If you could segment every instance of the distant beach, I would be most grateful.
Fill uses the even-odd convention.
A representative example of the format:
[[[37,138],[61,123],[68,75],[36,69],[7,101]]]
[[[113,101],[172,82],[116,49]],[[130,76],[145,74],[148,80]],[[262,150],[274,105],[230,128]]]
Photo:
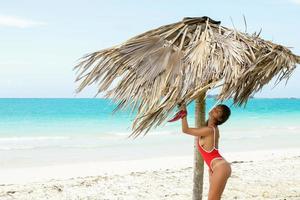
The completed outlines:
[[[166,123],[146,135],[135,140],[129,138],[131,124],[134,118],[134,114],[130,115],[130,109],[111,114],[116,105],[107,99],[0,99],[0,199],[9,199],[13,197],[20,199],[43,199],[42,192],[54,199],[71,199],[92,197],[89,199],[149,199],[151,195],[156,194],[152,199],[191,199],[192,185],[193,149],[194,137],[182,134],[180,121],[172,123]],[[231,107],[232,113],[231,117],[225,124],[220,126],[220,135],[219,148],[222,155],[232,164],[234,173],[224,194],[224,199],[230,199],[234,196],[238,199],[300,199],[300,178],[298,173],[300,164],[300,99],[292,98],[280,98],[276,99],[260,98],[251,98],[245,108]],[[190,127],[194,127],[194,102],[188,106],[188,119]],[[217,102],[212,98],[207,98],[206,112]],[[222,102],[229,106],[233,103],[229,100]]]

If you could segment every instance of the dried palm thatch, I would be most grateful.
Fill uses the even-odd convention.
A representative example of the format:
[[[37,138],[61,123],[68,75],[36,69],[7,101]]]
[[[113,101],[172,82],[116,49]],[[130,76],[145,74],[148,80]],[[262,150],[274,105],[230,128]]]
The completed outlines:
[[[113,113],[134,102],[133,111],[138,106],[138,112],[132,126],[133,131],[130,136],[138,136],[145,129],[144,136],[153,126],[157,127],[165,120],[179,103],[183,102],[187,104],[193,100],[200,92],[215,87],[220,82],[222,87],[217,99],[222,101],[233,97],[233,104],[238,105],[246,105],[248,98],[271,80],[274,76],[278,75],[275,85],[284,79],[288,80],[296,66],[300,61],[300,57],[295,55],[287,48],[262,39],[255,33],[251,35],[221,26],[219,22],[206,17],[186,18],[179,22],[159,27],[134,37],[119,45],[89,54],[83,57],[79,63],[74,69],[78,69],[78,75],[76,81],[83,80],[75,92],[79,92],[85,87],[93,83],[98,83],[99,87],[96,97],[100,92],[107,91],[104,98],[110,98],[119,103]],[[121,80],[113,89],[108,90],[108,88],[116,78],[123,76]]]

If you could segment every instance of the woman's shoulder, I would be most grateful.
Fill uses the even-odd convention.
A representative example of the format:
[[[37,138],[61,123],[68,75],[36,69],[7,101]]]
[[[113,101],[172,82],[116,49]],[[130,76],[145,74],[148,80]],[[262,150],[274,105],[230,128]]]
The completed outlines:
[[[217,129],[218,128],[213,126],[207,125],[209,126],[205,126],[211,129],[213,131]]]
[[[206,131],[210,132],[209,133],[208,135],[204,136],[204,137],[213,135],[214,131],[214,128],[211,126],[202,126],[205,127]]]
[[[215,134],[218,135],[219,135],[219,130],[217,126],[206,126],[208,127],[212,130],[211,133],[213,134],[215,130]]]

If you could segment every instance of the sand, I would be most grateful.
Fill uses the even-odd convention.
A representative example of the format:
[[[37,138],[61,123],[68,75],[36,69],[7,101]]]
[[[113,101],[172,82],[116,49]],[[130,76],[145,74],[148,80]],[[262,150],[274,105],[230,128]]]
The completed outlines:
[[[155,200],[167,199],[178,200],[183,200],[192,199],[193,177],[193,156],[183,156],[179,157],[163,157],[141,160],[116,161],[104,162],[94,162],[53,166],[18,168],[0,169],[0,200],[18,199],[22,200],[43,199],[69,199],[126,200],[144,200],[148,199]],[[244,200],[248,199],[291,200],[300,200],[300,148],[287,149],[241,152],[231,152],[221,154],[231,163],[232,169],[232,174],[228,181],[222,197],[225,200],[240,199]],[[208,169],[205,164],[204,179],[204,195],[203,199],[207,199],[208,186]]]

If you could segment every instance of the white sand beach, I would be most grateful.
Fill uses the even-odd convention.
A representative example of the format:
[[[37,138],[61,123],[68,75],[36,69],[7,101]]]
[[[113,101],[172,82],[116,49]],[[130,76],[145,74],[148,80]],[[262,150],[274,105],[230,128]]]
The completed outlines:
[[[100,162],[87,162],[80,164],[73,164],[53,166],[1,169],[0,172],[0,200],[18,199],[22,200],[37,199],[73,199],[117,200],[161,199],[184,200],[192,198],[193,156],[183,156],[181,157],[161,157],[150,159],[138,160]],[[222,197],[223,200],[244,199],[300,200],[300,148],[291,148],[289,149],[266,150],[243,152],[237,152],[223,153],[223,156],[231,163],[232,169],[232,174],[228,181]],[[205,164],[204,179],[204,199],[207,199],[208,185],[208,174],[207,167]]]

